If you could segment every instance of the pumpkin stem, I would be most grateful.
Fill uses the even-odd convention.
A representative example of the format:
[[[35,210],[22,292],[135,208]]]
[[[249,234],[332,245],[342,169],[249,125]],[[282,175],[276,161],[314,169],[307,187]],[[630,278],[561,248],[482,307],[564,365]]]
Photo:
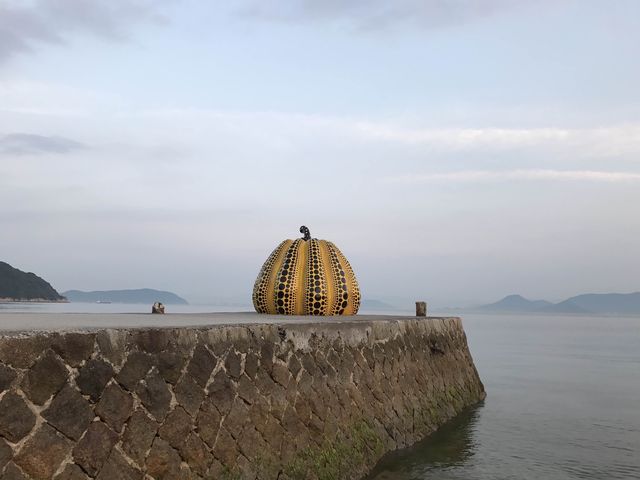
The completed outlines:
[[[305,226],[301,226],[299,231],[304,235],[303,238],[306,241],[311,239],[310,233],[309,229]]]

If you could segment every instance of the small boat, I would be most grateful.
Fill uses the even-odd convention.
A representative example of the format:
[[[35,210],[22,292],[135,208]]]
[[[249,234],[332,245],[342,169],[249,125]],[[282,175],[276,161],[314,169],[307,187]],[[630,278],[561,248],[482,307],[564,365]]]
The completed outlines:
[[[113,302],[109,301],[97,300],[96,303],[99,304],[110,304]]]

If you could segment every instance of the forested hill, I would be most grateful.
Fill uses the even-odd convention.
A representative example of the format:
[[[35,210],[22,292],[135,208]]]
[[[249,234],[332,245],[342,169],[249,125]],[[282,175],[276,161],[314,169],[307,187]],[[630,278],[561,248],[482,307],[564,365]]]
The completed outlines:
[[[60,301],[64,299],[48,282],[35,274],[30,272],[24,272],[13,267],[7,263],[0,261],[0,299],[7,300],[35,300]]]

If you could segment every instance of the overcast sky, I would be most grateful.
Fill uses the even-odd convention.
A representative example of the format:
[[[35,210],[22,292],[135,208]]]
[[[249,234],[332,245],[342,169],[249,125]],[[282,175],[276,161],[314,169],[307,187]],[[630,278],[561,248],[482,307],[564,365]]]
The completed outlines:
[[[300,224],[308,225],[314,237],[333,240],[352,263],[365,297],[405,302],[423,298],[438,306],[489,302],[511,293],[554,300],[583,292],[640,291],[640,2],[633,0],[330,0],[205,2],[197,0],[0,0],[0,259],[47,278],[58,290],[150,287],[170,290],[200,303],[226,299],[249,302],[255,276],[271,250],[284,238],[296,238]]]

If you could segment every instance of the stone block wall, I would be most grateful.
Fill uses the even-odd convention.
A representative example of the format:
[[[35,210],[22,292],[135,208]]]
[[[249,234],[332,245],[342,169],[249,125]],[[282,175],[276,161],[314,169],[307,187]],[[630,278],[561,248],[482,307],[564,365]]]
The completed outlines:
[[[0,479],[67,480],[268,479],[357,478],[365,474],[385,452],[415,443],[467,406],[484,398],[484,391],[470,355],[459,318],[432,319],[407,319],[276,325],[217,326],[205,328],[123,329],[71,332],[53,332],[0,335]]]

